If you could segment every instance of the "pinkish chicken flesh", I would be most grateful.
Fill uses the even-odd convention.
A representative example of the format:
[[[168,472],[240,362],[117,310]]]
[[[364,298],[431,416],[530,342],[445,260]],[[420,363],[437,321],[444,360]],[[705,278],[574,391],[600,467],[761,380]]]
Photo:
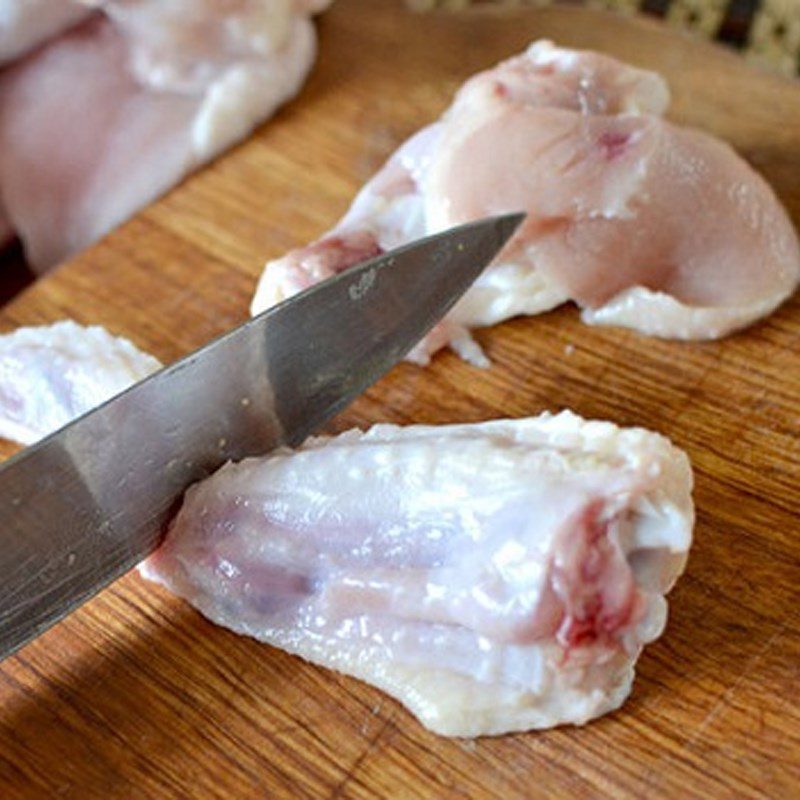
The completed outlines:
[[[159,369],[161,365],[158,360],[136,348],[129,340],[113,336],[100,326],[83,327],[68,319],[51,325],[24,327],[0,336],[0,436],[24,445],[31,444],[52,433]]]
[[[586,721],[620,705],[630,691],[634,664],[643,645],[661,634],[667,613],[664,597],[684,567],[692,531],[691,472],[685,455],[655,433],[584,420],[567,412],[535,419],[437,427],[378,427],[310,441],[298,449],[229,465],[189,491],[161,549],[143,565],[143,574],[189,600],[211,620],[315,662],[367,680],[400,699],[432,730],[448,735],[473,736]]]
[[[365,254],[394,247],[425,234],[485,216],[520,210],[528,211],[528,221],[440,327],[411,354],[420,364],[447,342],[466,358],[481,365],[488,362],[466,331],[522,314],[538,314],[571,299],[580,306],[586,323],[623,325],[653,335],[686,339],[716,338],[748,324],[771,311],[794,291],[800,279],[800,246],[790,220],[768,185],[728,145],[702,132],[677,126],[662,119],[669,102],[668,88],[659,75],[633,68],[601,54],[566,50],[539,41],[522,54],[468,80],[442,118],[407,141],[359,194],[347,214],[326,237],[267,265],[251,307],[255,313],[348,266]]]
[[[249,133],[252,128],[298,91],[315,57],[315,35],[309,15],[329,4],[327,0],[0,0],[0,64],[8,62],[0,71],[0,246],[14,234],[20,237],[30,264],[38,270],[46,270],[88,245],[172,186],[189,172]]]

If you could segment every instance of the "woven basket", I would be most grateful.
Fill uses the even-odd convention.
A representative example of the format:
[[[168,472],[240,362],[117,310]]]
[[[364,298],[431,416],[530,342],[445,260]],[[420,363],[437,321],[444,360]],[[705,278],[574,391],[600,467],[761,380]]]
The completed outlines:
[[[800,0],[585,0],[590,7],[610,8],[625,14],[642,13],[664,18],[669,24],[692,30],[705,37],[717,40],[741,50],[748,59],[786,75],[795,76],[800,75]],[[512,7],[529,6],[541,7],[554,4],[555,0],[406,0],[413,10],[424,11],[437,9],[460,10],[473,5],[494,5]]]

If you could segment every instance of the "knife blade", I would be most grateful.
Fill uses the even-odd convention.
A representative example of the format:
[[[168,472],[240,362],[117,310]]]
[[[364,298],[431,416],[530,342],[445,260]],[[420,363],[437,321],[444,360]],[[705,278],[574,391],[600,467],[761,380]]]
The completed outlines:
[[[126,572],[155,549],[185,489],[229,460],[266,453],[278,446],[299,444],[400,360],[449,309],[512,235],[523,215],[515,214],[469,224],[415,242],[356,266],[276,306],[134,386],[0,466],[0,659],[5,658]]]

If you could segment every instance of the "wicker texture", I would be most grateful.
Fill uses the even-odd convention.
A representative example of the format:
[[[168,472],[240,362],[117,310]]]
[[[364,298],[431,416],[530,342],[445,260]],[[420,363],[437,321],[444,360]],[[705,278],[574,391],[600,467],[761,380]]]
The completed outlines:
[[[789,76],[800,76],[800,0],[585,0],[586,6],[611,9],[624,14],[644,13],[664,18],[669,24],[691,30],[707,38],[715,39],[742,50],[749,60]],[[407,0],[408,6],[417,11],[440,9],[455,11],[462,10],[474,5],[494,5],[512,8],[522,6],[541,7],[553,4],[556,0]]]

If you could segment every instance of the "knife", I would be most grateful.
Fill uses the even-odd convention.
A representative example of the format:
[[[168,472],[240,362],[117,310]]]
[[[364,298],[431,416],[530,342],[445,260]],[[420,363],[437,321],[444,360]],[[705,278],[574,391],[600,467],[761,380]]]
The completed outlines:
[[[468,224],[416,242],[360,264],[272,308],[103,404],[0,466],[0,659],[7,657],[134,566],[155,549],[186,488],[230,460],[264,454],[282,444],[297,445],[395,365],[451,307],[511,236],[524,215],[515,214]]]

